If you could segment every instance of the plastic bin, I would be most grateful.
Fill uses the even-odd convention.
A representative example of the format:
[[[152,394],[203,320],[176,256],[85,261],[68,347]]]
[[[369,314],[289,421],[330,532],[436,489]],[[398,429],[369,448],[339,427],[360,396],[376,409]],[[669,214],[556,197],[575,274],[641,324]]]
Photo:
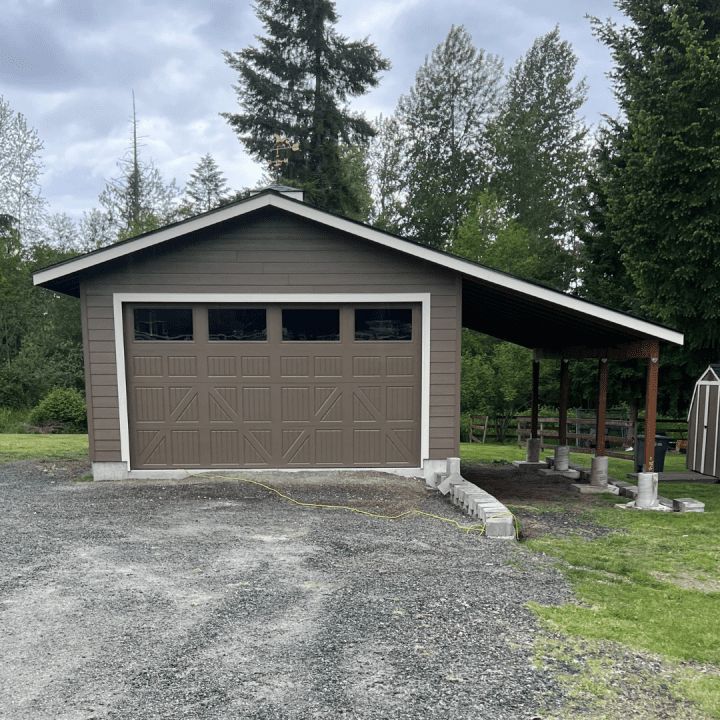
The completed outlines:
[[[653,472],[662,472],[664,469],[665,456],[668,450],[670,439],[668,436],[656,434],[655,437],[654,468]],[[635,451],[635,472],[644,472],[644,447],[645,435],[638,435],[636,440]]]

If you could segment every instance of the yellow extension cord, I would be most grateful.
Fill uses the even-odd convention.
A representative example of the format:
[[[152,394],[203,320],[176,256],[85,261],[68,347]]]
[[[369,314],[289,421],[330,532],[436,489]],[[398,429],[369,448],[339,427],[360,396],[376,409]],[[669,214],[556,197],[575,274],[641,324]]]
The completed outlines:
[[[486,522],[480,525],[463,526],[458,521],[417,510],[410,510],[395,516],[390,516],[373,513],[346,506],[300,502],[270,486],[247,478],[234,478],[222,476],[199,474],[184,470],[189,476],[201,478],[246,482],[258,486],[275,493],[282,498],[302,507],[314,507],[326,509],[345,510],[359,514],[381,519],[396,520],[411,515],[418,515],[453,524],[460,530],[464,530],[468,534],[475,531],[481,536],[486,526]],[[491,516],[488,520],[496,517],[509,516],[513,517],[516,539],[518,535],[518,522],[513,513],[508,511]]]

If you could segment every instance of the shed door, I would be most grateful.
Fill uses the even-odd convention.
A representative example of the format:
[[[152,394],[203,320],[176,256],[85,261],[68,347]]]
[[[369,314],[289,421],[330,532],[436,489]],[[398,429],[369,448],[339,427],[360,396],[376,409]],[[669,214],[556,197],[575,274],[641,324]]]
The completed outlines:
[[[689,442],[687,468],[707,475],[716,475],[718,468],[718,444],[720,440],[720,424],[718,415],[720,411],[720,388],[716,382],[699,381],[697,385],[697,391],[695,395],[695,404],[692,410],[693,417],[691,423],[694,427],[694,434],[689,432]]]
[[[421,326],[419,305],[199,305],[132,304],[124,307],[131,463],[132,469],[194,468],[355,467],[419,467],[421,400]]]

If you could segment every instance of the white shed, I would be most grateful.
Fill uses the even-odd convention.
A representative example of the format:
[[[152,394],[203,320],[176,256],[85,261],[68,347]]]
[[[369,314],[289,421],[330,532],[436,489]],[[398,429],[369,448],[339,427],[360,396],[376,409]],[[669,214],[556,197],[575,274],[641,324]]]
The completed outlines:
[[[711,364],[696,383],[688,417],[688,440],[686,468],[707,475],[720,476],[720,455],[718,448],[720,437],[720,364]]]

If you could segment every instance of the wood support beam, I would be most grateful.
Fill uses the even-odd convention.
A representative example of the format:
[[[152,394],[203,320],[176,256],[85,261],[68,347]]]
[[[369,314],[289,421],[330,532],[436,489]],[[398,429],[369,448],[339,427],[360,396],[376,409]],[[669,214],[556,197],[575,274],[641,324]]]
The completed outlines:
[[[647,364],[646,401],[645,410],[645,419],[644,464],[644,471],[650,473],[655,472],[654,465],[655,442],[657,411],[658,376],[659,372],[659,343],[655,343],[654,354],[647,358]]]
[[[531,438],[539,438],[539,423],[538,419],[539,415],[539,360],[533,359],[532,370],[531,414]]]
[[[597,407],[596,451],[596,456],[602,458],[605,454],[606,417],[607,401],[608,379],[608,358],[600,358],[598,362],[598,384]]]
[[[560,364],[560,382],[559,405],[559,445],[563,446],[567,445],[567,414],[569,398],[569,360],[562,358]]]
[[[603,348],[593,348],[585,346],[571,346],[563,347],[561,351],[550,349],[535,349],[535,357],[539,359],[556,359],[560,357],[572,359],[602,358],[615,359],[642,359],[652,356],[659,342],[652,340],[640,340]]]

